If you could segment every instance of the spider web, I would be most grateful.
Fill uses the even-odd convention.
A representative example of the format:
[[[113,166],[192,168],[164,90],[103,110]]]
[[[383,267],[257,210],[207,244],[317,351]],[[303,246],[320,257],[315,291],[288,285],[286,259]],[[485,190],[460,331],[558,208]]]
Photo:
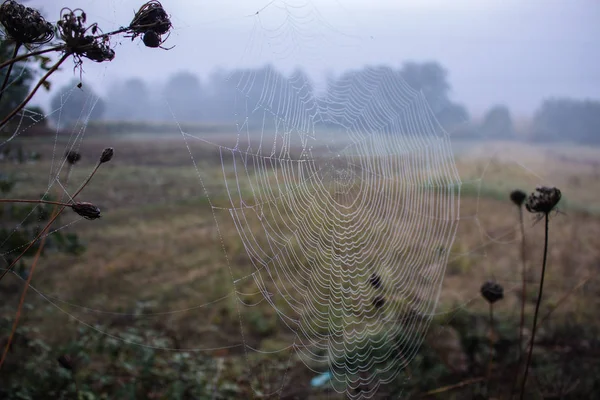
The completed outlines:
[[[179,350],[117,335],[111,337],[129,344],[167,350],[209,352],[226,349],[243,349],[248,371],[260,378],[264,371],[254,370],[253,354],[297,357],[315,373],[330,372],[334,390],[351,398],[374,398],[383,385],[401,377],[424,344],[433,316],[444,315],[451,319],[454,312],[465,308],[480,295],[455,300],[456,309],[438,311],[449,266],[465,258],[504,285],[506,293],[518,289],[517,270],[494,265],[496,252],[487,252],[493,246],[504,248],[515,243],[516,226],[511,222],[496,230],[486,218],[490,211],[480,200],[488,182],[496,184],[495,173],[508,164],[521,173],[532,186],[545,181],[542,164],[525,162],[516,154],[502,160],[495,158],[496,148],[477,155],[482,161],[475,171],[459,171],[449,134],[439,125],[423,94],[406,85],[395,69],[373,66],[326,83],[322,90],[302,73],[283,74],[271,66],[233,71],[226,81],[234,89],[230,100],[235,106],[235,138],[216,139],[190,133],[181,127],[182,151],[188,153],[214,220],[231,288],[225,295],[185,308],[142,314],[146,317],[162,318],[177,313],[190,313],[232,300],[239,320],[239,338]],[[366,43],[330,25],[313,3],[301,1],[274,1],[243,19],[251,22],[250,36],[239,65],[272,63],[321,65],[320,44],[328,41],[354,52]],[[77,124],[66,133],[57,128],[47,186],[42,187],[46,193],[58,188],[66,200],[75,184],[64,178],[67,166],[61,158],[66,150],[77,150],[87,141],[86,130],[95,99],[90,97]],[[274,351],[257,348],[248,331],[259,303],[268,303],[290,342]],[[97,327],[93,319],[134,314],[77,303],[31,286],[40,298],[99,334],[113,335]],[[290,382],[289,368],[279,374],[270,394],[255,389],[255,396],[281,395]],[[456,247],[458,226],[477,232],[478,242]],[[231,250],[225,243],[228,221],[232,224],[242,244],[242,251]],[[208,151],[218,155],[218,186],[203,159]],[[476,205],[466,211],[459,195],[466,189],[475,193]],[[80,226],[77,218],[48,233]],[[19,137],[26,129],[22,124],[2,146]],[[249,261],[240,267],[232,259],[244,253]],[[1,255],[5,261],[20,248]],[[62,106],[49,115],[60,115]]]
[[[412,360],[421,345],[438,300],[448,253],[439,249],[451,248],[458,222],[460,181],[447,134],[438,124],[423,95],[407,86],[394,70],[385,67],[365,69],[359,76],[348,76],[328,85],[325,97],[318,95],[303,74],[292,74],[289,79],[270,67],[231,75],[228,80],[238,89],[234,100],[240,110],[236,145],[218,147],[229,206],[212,206],[216,212],[229,212],[251,262],[251,270],[231,272],[235,287],[251,278],[294,337],[293,347],[308,366],[317,369],[330,368],[335,389],[352,397],[372,397],[382,384],[392,381]],[[275,58],[296,56],[298,37],[311,44],[325,36],[310,23],[321,22],[311,3],[277,3],[270,6],[284,11],[282,24],[263,16],[264,10],[257,14],[256,36],[265,35]],[[262,48],[252,36],[248,48],[262,54]],[[187,142],[205,139],[182,132]]]

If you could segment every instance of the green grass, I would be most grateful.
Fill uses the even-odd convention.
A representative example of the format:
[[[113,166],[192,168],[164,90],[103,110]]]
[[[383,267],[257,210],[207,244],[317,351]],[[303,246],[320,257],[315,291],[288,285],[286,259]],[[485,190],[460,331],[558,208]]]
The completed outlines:
[[[91,392],[118,393],[122,390],[147,390],[147,382],[131,389],[131,381],[117,382],[115,373],[130,379],[149,363],[142,347],[117,342],[110,345],[124,350],[122,358],[108,360],[79,336],[79,327],[64,311],[104,331],[121,336],[131,334],[146,344],[154,343],[149,334],[172,345],[171,335],[174,331],[181,348],[214,348],[242,343],[241,321],[244,342],[253,348],[276,352],[267,354],[249,351],[249,358],[240,347],[219,351],[185,352],[196,361],[187,363],[207,373],[194,390],[212,394],[212,381],[217,375],[215,364],[220,357],[226,361],[217,383],[219,393],[244,397],[253,383],[255,390],[269,392],[290,365],[285,394],[300,390],[301,398],[331,395],[306,388],[313,373],[307,370],[293,352],[277,352],[296,340],[261,294],[253,278],[234,281],[255,271],[227,209],[213,209],[210,205],[229,208],[220,161],[212,149],[192,141],[191,149],[199,169],[194,168],[183,140],[148,141],[120,139],[113,143],[91,139],[84,141],[81,150],[85,157],[74,171],[68,188],[73,188],[87,176],[103,146],[115,146],[115,159],[101,168],[80,198],[100,205],[104,216],[98,221],[80,221],[66,229],[76,232],[89,249],[82,256],[58,255],[41,260],[33,285],[43,292],[66,301],[57,303],[63,310],[51,307],[37,295],[28,296],[29,311],[23,327],[36,327],[39,332],[26,332],[49,347],[38,355],[50,359],[71,343],[79,343],[80,352],[87,354],[81,385]],[[466,354],[474,375],[459,374],[441,360],[448,358],[427,341],[415,361],[395,384],[407,393],[416,394],[477,375],[486,363],[486,304],[479,299],[479,286],[492,275],[505,286],[506,297],[496,309],[501,337],[512,344],[518,305],[518,245],[515,240],[516,212],[507,195],[515,186],[529,191],[537,178],[522,169],[497,165],[482,175],[479,164],[458,160],[462,180],[461,221],[442,287],[439,309],[429,332],[448,329],[458,332],[461,346],[452,357]],[[568,185],[562,205],[569,217],[559,216],[552,222],[547,304],[552,304],[587,274],[595,272],[600,247],[600,220],[593,211],[596,203],[585,203],[587,182],[579,182],[580,190]],[[588,326],[588,331],[576,333],[581,340],[593,340],[595,317],[586,311],[600,306],[596,279],[560,307],[548,329],[550,338],[555,330]],[[26,142],[43,153],[41,163],[8,167],[21,178],[14,195],[37,198],[47,185],[53,145],[36,139]],[[152,376],[164,378],[166,387],[176,390],[176,371],[165,366],[169,359],[183,353],[158,351],[152,355],[162,367],[153,367]],[[541,257],[540,231],[528,221],[529,259],[534,273]],[[130,312],[140,308],[139,303],[146,302],[145,312],[185,311],[147,317],[127,317],[88,311],[70,304],[106,311]],[[261,243],[267,243],[261,223],[251,219],[249,228]],[[270,293],[294,288],[287,281],[267,283]],[[316,232],[329,232],[333,227],[321,226],[315,219],[304,223]],[[31,365],[13,358],[15,371],[30,371]],[[109,339],[105,334],[89,331],[90,342]],[[294,315],[279,295],[273,300],[289,315]],[[481,389],[476,384],[461,391],[466,398]],[[3,311],[10,321],[14,305],[11,297]],[[332,267],[305,264],[323,274]],[[20,349],[25,361],[37,347]],[[207,199],[198,178],[198,170],[210,195]],[[242,197],[251,198],[250,186],[242,186]],[[0,285],[21,285],[13,276]],[[234,183],[230,165],[226,165],[230,186]],[[112,381],[94,386],[101,375]],[[246,305],[234,301],[234,289]],[[557,180],[568,183],[570,177],[557,175]],[[284,220],[273,219],[272,223],[283,224]],[[75,220],[72,214],[63,223]],[[590,179],[589,190],[596,188]],[[550,359],[553,352],[544,349]]]

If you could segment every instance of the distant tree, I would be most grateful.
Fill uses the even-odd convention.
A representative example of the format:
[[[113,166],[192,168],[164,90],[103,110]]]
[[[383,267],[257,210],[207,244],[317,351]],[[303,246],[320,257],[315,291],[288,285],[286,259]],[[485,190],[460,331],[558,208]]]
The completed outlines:
[[[515,131],[509,109],[506,106],[498,105],[491,108],[485,115],[480,128],[481,135],[486,138],[503,139],[515,138]]]
[[[57,93],[51,98],[52,117],[57,124],[62,127],[76,123],[79,121],[83,122],[87,121],[100,120],[104,114],[106,107],[104,100],[97,95],[89,85],[85,84],[78,88],[79,80],[74,80],[68,84],[58,89]]]
[[[216,121],[235,121],[241,126],[245,124],[253,128],[263,129],[276,123],[277,118],[284,117],[286,112],[297,112],[296,106],[288,102],[301,96],[300,91],[305,90],[309,87],[300,82],[307,76],[297,75],[294,84],[270,64],[259,68],[238,69],[228,72],[220,69],[215,71],[210,75],[202,108],[205,112],[203,116],[205,120]]]
[[[400,71],[400,76],[414,89],[423,93],[434,113],[440,112],[448,104],[448,95],[450,90],[450,86],[447,80],[447,72],[442,66],[435,62],[418,63],[413,62],[404,63]]]
[[[0,120],[4,118],[24,100],[28,94],[34,77],[34,73],[31,68],[27,66],[25,62],[15,63],[8,79],[7,85],[3,92],[0,101]],[[0,62],[4,62],[12,58],[14,48],[14,44],[0,36]],[[0,86],[4,81],[9,68],[4,68],[0,70]]]
[[[600,101],[565,99],[551,99],[544,101],[539,110],[535,113],[532,130],[532,139],[539,141],[573,141],[581,143],[600,144]]]
[[[203,104],[204,97],[200,81],[197,76],[189,72],[181,71],[171,76],[168,80],[164,89],[164,96],[169,105],[170,109],[178,120],[185,122],[198,121],[202,120],[205,115],[203,108]]]
[[[436,62],[428,62],[422,63],[408,62],[403,64],[400,70],[400,75],[409,86],[415,90],[422,92],[430,107],[442,126],[447,129],[453,129],[469,120],[468,112],[464,106],[454,103],[449,98],[451,87],[448,81],[448,71]]]
[[[338,77],[328,79],[327,94],[319,101],[320,106],[328,109],[324,114],[328,124],[346,125],[352,121],[344,121],[349,115],[339,106],[346,104],[356,104],[356,94],[363,93],[374,98],[366,97],[361,99],[362,116],[352,117],[353,123],[367,125],[385,124],[391,113],[406,108],[406,101],[410,98],[410,94],[422,93],[429,106],[441,125],[447,130],[452,130],[456,127],[465,123],[469,118],[467,111],[464,107],[451,101],[449,97],[450,86],[447,80],[447,72],[438,63],[426,63],[420,64],[411,62],[404,64],[402,68],[398,70],[387,66],[367,67],[358,70],[345,72]],[[416,96],[412,101],[417,101]]]

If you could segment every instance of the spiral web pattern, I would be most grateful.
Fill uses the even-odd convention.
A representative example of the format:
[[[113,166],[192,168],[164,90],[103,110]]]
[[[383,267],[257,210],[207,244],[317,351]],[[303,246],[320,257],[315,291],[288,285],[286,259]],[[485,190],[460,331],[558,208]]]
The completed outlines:
[[[280,318],[295,335],[294,347],[308,366],[330,366],[335,388],[351,396],[370,397],[381,385],[394,379],[414,357],[423,339],[436,305],[448,255],[439,249],[450,249],[457,228],[460,180],[454,164],[448,136],[437,124],[422,95],[401,83],[390,68],[372,68],[359,79],[338,80],[324,99],[313,96],[306,81],[297,77],[287,79],[270,70],[263,88],[255,90],[255,72],[240,77],[238,101],[250,112],[241,123],[246,135],[241,134],[235,147],[220,150],[231,215],[254,268],[246,274],[235,278],[235,283],[252,277]],[[248,127],[250,120],[262,120],[259,141]]]

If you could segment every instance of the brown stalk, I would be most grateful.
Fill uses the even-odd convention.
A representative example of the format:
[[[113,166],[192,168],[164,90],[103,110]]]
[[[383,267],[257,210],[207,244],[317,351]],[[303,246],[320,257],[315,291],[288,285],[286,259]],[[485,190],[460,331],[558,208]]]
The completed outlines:
[[[20,111],[27,105],[37,91],[51,74],[55,72],[59,67],[59,66],[72,54],[68,52],[63,55],[55,65],[51,68],[47,72],[40,80],[34,88],[19,106],[18,106],[0,122],[0,128],[4,126],[9,121]]]
[[[13,65],[14,67],[14,62],[10,62],[9,68],[6,74],[0,90],[0,100],[2,99],[4,92],[10,78],[10,75],[12,71]],[[20,43],[16,43],[15,46],[11,59],[14,59],[17,55],[21,45]]]
[[[23,289],[20,300],[11,331],[10,335],[6,344],[4,351],[0,360],[0,369],[4,362],[11,345],[15,333],[19,322],[22,310],[28,289],[30,285],[33,275],[46,240],[46,236],[44,236],[38,248],[33,261],[32,264],[27,281]],[[51,227],[49,222],[43,230],[41,234],[43,234]],[[55,208],[55,215],[54,220],[58,215]],[[6,269],[5,273],[9,271]]]
[[[44,204],[48,204],[60,206],[64,206],[68,207],[72,205],[62,202],[43,200],[16,199],[0,199],[0,203],[31,203]]]
[[[537,318],[539,311],[542,296],[546,265],[547,263],[548,243],[549,221],[549,215],[547,211],[544,215],[545,223],[545,230],[544,251],[539,291],[534,314],[532,333],[529,346],[529,350],[526,365],[523,379],[521,389],[520,399],[523,400],[524,396],[526,383],[533,350],[536,331],[537,323]]]
[[[519,372],[522,359],[523,338],[525,319],[526,290],[527,286],[527,278],[526,274],[527,270],[526,261],[526,244],[523,214],[523,208],[519,205],[519,221],[521,237],[521,246],[522,288],[521,301],[520,322],[519,329],[518,352],[517,364],[515,368],[515,374],[509,396],[511,398],[518,379]]]
[[[483,377],[473,378],[462,381],[458,383],[431,390],[425,393],[420,397],[424,398],[442,393],[459,388],[484,381],[487,379]]]
[[[9,267],[4,270],[0,276],[1,281],[7,273],[11,272],[17,263],[24,255],[33,245],[47,230],[50,226],[58,217],[64,210],[64,209],[69,206],[68,204],[62,206],[56,214],[49,221],[46,226],[29,244],[12,263]],[[83,189],[90,181],[102,163],[99,162],[96,166],[92,172],[85,181],[71,198],[74,199]]]
[[[18,62],[31,57],[47,53],[55,51],[61,51],[65,49],[65,45],[60,45],[52,47],[24,54],[10,59],[0,64],[0,69]]]

